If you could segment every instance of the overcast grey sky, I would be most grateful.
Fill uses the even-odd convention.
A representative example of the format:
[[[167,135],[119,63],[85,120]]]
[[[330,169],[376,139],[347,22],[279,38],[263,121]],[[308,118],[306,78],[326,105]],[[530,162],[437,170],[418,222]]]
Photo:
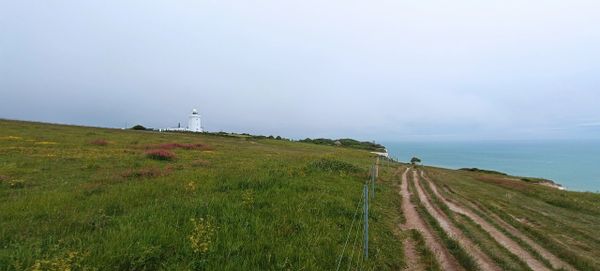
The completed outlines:
[[[422,0],[370,1],[197,1],[58,1],[0,0],[0,118],[18,119],[112,127],[137,124],[153,127],[174,127],[179,122],[185,123],[191,108],[199,108],[206,129],[279,135],[296,138],[313,137],[352,137],[368,140],[395,140],[600,138],[600,1],[567,0],[439,1]]]

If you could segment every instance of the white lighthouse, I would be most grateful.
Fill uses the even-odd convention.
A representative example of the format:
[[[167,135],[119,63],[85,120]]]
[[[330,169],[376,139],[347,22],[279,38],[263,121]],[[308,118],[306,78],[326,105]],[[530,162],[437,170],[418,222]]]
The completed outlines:
[[[187,128],[188,131],[197,132],[202,132],[201,120],[201,116],[198,113],[196,109],[193,109],[193,110],[190,116],[189,115],[188,130]]]

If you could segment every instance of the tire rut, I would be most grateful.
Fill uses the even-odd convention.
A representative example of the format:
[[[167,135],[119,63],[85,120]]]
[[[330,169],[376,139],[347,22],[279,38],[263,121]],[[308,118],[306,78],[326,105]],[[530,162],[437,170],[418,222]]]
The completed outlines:
[[[441,242],[418,214],[414,206],[410,200],[410,193],[408,190],[408,181],[407,174],[411,168],[407,168],[403,173],[400,193],[402,197],[402,210],[406,219],[405,224],[401,225],[402,230],[413,229],[418,230],[423,236],[427,246],[433,253],[442,270],[451,270],[449,271],[463,270],[455,259],[441,243]],[[409,266],[407,270],[414,270],[412,268],[417,266]]]
[[[463,214],[470,218],[492,236],[496,241],[518,257],[528,265],[532,270],[549,270],[549,269],[515,241],[510,238],[496,228],[478,215],[467,208],[464,208],[447,199],[439,193],[437,187],[429,178],[425,176],[423,171],[421,171],[421,177],[429,183],[432,191],[436,196],[454,212]],[[575,270],[572,266],[564,262],[526,236],[518,230],[495,215],[492,215],[492,219],[501,226],[505,228],[511,234],[522,240],[530,246],[545,259],[551,263],[552,267],[556,269]],[[473,208],[477,208],[476,206],[472,206]]]
[[[495,270],[500,271],[501,269],[488,255],[481,251],[481,249],[462,233],[462,231],[454,226],[448,217],[440,210],[433,205],[428,195],[424,192],[419,180],[417,172],[413,170],[413,179],[419,198],[427,210],[438,222],[442,228],[450,237],[458,242],[474,259],[482,270]]]
[[[405,258],[407,263],[407,267],[402,270],[420,271],[425,270],[421,263],[420,263],[418,254],[416,250],[414,242],[412,238],[413,237],[408,237],[404,242],[403,246],[404,248]]]

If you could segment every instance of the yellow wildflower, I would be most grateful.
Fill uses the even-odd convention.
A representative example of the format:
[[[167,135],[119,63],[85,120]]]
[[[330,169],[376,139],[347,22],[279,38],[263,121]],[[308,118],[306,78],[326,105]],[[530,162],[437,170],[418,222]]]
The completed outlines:
[[[9,140],[21,140],[22,138],[23,137],[13,136],[8,136],[4,137],[0,138],[0,139]]]
[[[192,232],[188,238],[191,244],[191,247],[195,253],[203,254],[209,251],[211,247],[212,240],[215,233],[215,226],[209,221],[202,218],[197,220],[192,217],[191,222],[193,223],[193,227]]]
[[[38,141],[40,142],[35,142],[35,144],[44,145],[50,145],[57,144],[57,142],[43,141]]]
[[[56,257],[49,259],[36,260],[33,266],[29,267],[31,271],[40,271],[44,270],[59,271],[64,271],[77,269],[88,270],[82,266],[81,267],[81,262],[84,256],[80,252],[70,251],[60,257]]]
[[[252,190],[247,190],[243,192],[242,193],[242,200],[243,204],[249,207],[253,205],[254,203],[254,194]]]
[[[185,186],[186,191],[195,191],[197,188],[197,186],[195,182],[191,181]]]

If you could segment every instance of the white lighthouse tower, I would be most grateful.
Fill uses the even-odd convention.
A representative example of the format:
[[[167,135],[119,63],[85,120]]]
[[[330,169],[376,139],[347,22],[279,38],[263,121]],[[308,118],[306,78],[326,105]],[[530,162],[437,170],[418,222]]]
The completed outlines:
[[[193,110],[190,116],[189,117],[188,127],[188,131],[197,132],[203,132],[201,124],[201,117],[198,113],[196,109],[193,109]]]

